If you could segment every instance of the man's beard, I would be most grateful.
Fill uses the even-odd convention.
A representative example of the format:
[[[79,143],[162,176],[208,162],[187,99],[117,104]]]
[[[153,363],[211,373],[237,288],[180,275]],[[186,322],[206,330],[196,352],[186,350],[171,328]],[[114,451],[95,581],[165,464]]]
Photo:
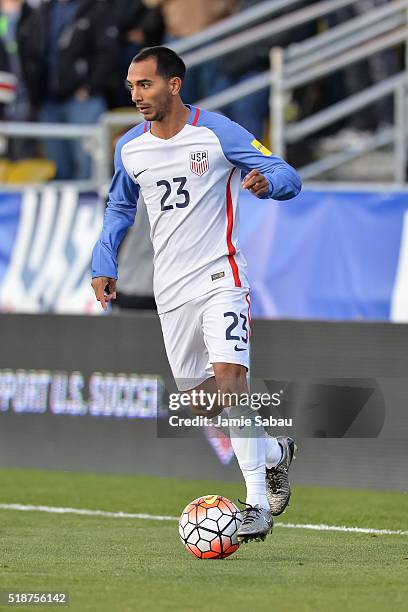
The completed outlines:
[[[157,121],[159,122],[163,120],[168,113],[168,112],[170,108],[170,104],[168,99],[167,98],[156,112],[152,118],[151,121]]]

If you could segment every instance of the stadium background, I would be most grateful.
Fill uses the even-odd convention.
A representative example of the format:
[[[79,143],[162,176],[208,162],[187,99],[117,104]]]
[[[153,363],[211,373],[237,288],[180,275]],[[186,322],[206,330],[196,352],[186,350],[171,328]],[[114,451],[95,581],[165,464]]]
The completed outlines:
[[[128,2],[129,13],[120,20],[121,2],[109,1],[108,26],[117,28],[117,63],[113,73],[121,77],[131,53],[144,44],[168,43],[185,56],[193,76],[185,91],[186,100],[228,114],[254,131],[256,136],[297,167],[305,180],[302,194],[292,202],[259,201],[247,194],[241,193],[241,246],[247,259],[252,287],[253,344],[251,377],[255,386],[283,380],[290,395],[289,408],[298,410],[300,453],[291,477],[295,484],[408,491],[407,343],[408,339],[408,211],[406,181],[406,48],[408,1],[322,2],[206,2],[215,14],[199,10],[181,27],[176,18],[178,0]],[[151,248],[147,241],[146,221],[142,211],[122,250],[119,308],[102,315],[90,289],[90,255],[101,226],[115,139],[133,122],[141,120],[131,109],[119,82],[103,93],[104,115],[83,122],[79,112],[71,123],[54,123],[54,117],[43,113],[46,99],[20,114],[18,101],[31,101],[30,92],[20,93],[25,71],[15,63],[15,49],[5,24],[11,9],[42,11],[42,2],[0,2],[1,22],[0,84],[2,156],[0,160],[0,409],[0,467],[43,469],[237,481],[241,479],[227,438],[172,438],[160,435],[161,394],[170,376],[157,316],[152,308]],[[90,165],[89,175],[61,178],[55,161],[47,153],[47,137],[65,137],[65,143],[83,142]],[[221,70],[222,40],[235,57],[227,72]],[[310,53],[309,64],[294,66],[304,49]],[[269,95],[269,61],[275,76]],[[279,73],[282,48],[287,72]],[[298,73],[310,70],[310,79],[303,82]]]

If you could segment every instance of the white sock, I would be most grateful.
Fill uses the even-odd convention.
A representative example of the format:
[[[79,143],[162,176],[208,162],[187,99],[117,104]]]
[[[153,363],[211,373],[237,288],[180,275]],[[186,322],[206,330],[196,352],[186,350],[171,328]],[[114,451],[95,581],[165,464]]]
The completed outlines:
[[[240,405],[229,408],[229,418],[238,418],[242,417],[251,421],[250,425],[239,426],[231,423],[229,428],[230,432],[231,443],[245,481],[247,490],[246,503],[253,505],[260,505],[262,508],[269,509],[269,503],[266,495],[265,452],[266,441],[265,434],[263,427],[259,425],[255,425],[255,417],[258,413],[249,407]]]
[[[265,444],[266,450],[266,467],[269,469],[276,466],[280,461],[282,457],[282,448],[277,439],[277,438],[269,436],[265,431],[265,438],[266,440]]]
[[[276,437],[272,437],[268,435],[265,430],[265,459],[266,467],[269,469],[276,466],[282,458],[282,448],[278,441]],[[228,409],[224,409],[219,416],[220,419],[228,419]],[[222,426],[217,426],[217,429],[221,430],[225,435],[229,436],[229,428]]]

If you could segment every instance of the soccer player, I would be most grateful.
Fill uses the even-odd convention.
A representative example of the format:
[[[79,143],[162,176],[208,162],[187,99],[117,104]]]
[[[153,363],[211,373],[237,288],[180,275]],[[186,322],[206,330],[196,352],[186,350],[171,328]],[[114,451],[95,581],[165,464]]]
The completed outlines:
[[[250,328],[249,289],[245,260],[238,246],[238,197],[241,186],[260,198],[286,200],[295,197],[301,189],[301,181],[296,171],[281,159],[273,155],[245,129],[221,115],[183,104],[180,92],[186,69],[182,59],[169,48],[153,47],[138,52],[128,69],[127,82],[133,101],[146,120],[125,134],[116,144],[115,167],[101,236],[93,251],[93,289],[103,309],[116,297],[117,250],[128,228],[133,224],[139,196],[143,196],[149,217],[154,253],[154,289],[167,355],[179,391],[202,390],[239,396],[248,392],[247,379]],[[247,493],[243,522],[237,535],[241,541],[264,539],[273,526],[272,515],[281,514],[288,503],[290,494],[288,471],[293,456],[294,442],[288,437],[272,438],[255,421],[256,411],[238,401],[236,405],[224,407],[236,423],[245,416],[245,426],[229,425],[231,442],[246,484]],[[215,416],[222,410],[221,406],[207,415]],[[241,184],[241,171],[245,176]]]

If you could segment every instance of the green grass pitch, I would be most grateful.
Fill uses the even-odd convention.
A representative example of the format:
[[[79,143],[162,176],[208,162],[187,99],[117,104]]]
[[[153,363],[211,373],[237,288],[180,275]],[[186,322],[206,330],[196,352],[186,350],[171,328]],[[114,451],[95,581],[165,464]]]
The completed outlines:
[[[265,542],[241,546],[237,553],[225,560],[198,560],[189,555],[179,541],[177,523],[130,519],[0,510],[0,591],[16,590],[69,591],[70,607],[18,606],[20,610],[69,610],[81,612],[175,611],[300,612],[371,612],[389,609],[408,610],[408,536],[316,531],[277,527]],[[0,469],[0,503],[15,503],[152,514],[179,515],[186,503],[201,495],[218,493],[236,500],[244,495],[243,487],[238,484],[141,477],[9,469]],[[294,487],[291,505],[278,522],[340,525],[398,530],[408,530],[408,493],[300,487]]]

